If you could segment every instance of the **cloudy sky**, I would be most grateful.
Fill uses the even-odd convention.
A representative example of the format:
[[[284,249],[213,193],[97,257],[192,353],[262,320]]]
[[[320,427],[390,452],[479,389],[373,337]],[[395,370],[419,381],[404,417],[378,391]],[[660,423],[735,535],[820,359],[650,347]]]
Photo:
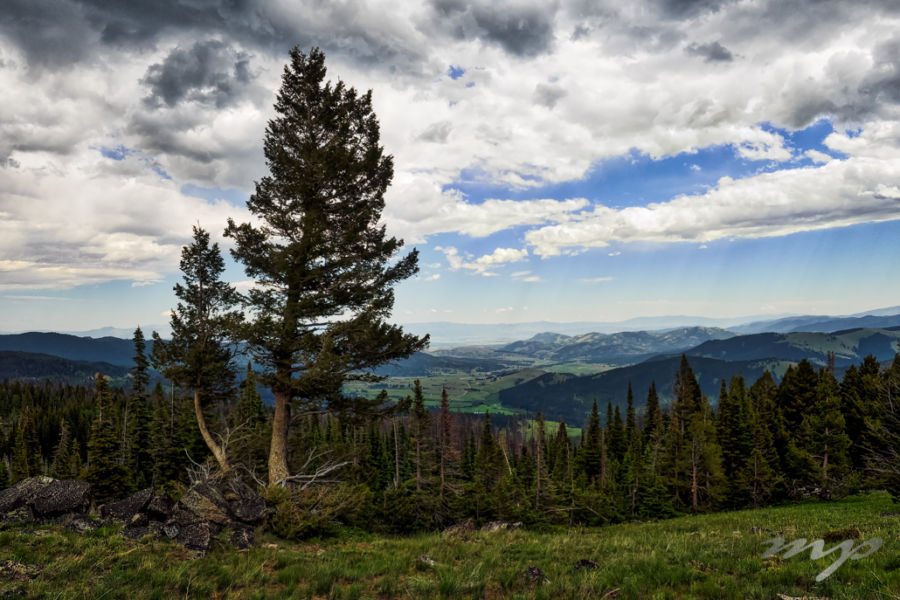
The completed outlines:
[[[421,274],[398,288],[395,316],[401,322],[611,321],[637,316],[684,314],[722,316],[798,313],[844,314],[900,303],[900,6],[895,0],[556,0],[398,2],[391,0],[5,0],[0,17],[0,331],[160,325],[173,304],[180,249],[198,222],[220,239],[227,217],[246,219],[245,200],[266,169],[260,145],[288,51],[294,45],[324,49],[330,77],[372,91],[386,150],[395,156],[396,172],[384,215],[389,231],[420,250]],[[228,279],[248,285],[239,266],[230,265]]]

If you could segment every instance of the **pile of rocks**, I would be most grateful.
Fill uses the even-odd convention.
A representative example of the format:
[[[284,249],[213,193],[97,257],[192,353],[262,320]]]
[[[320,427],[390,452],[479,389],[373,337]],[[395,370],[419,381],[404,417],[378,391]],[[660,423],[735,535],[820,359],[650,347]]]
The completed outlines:
[[[198,483],[189,488],[176,504],[167,494],[158,494],[149,488],[138,492],[123,500],[99,507],[102,518],[125,523],[124,535],[133,539],[151,534],[158,538],[174,539],[191,550],[206,551],[212,539],[224,529],[231,531],[230,540],[237,549],[245,549],[253,545],[255,527],[264,523],[270,512],[263,498],[250,487],[237,480],[216,485],[206,482]]]
[[[147,535],[176,540],[190,550],[206,552],[213,538],[226,529],[230,532],[230,541],[238,549],[250,548],[254,540],[254,528],[264,523],[271,512],[265,501],[255,490],[243,483],[236,481],[202,482],[192,485],[177,503],[165,493],[157,493],[151,488],[142,490],[122,500],[100,506],[99,513],[103,522],[120,522],[125,524],[123,532],[127,537],[137,538]],[[89,514],[92,504],[90,484],[81,481],[59,480],[48,477],[39,476],[23,480],[0,493],[0,522],[53,522],[67,525],[78,531],[96,528],[101,523]]]

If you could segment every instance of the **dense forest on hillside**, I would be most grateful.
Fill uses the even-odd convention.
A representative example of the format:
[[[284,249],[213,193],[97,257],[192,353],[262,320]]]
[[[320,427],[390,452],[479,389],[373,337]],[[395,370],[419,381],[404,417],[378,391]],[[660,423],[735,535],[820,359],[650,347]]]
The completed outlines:
[[[810,497],[835,498],[863,488],[886,487],[900,496],[896,468],[889,451],[896,452],[900,389],[900,356],[885,370],[873,357],[848,368],[840,382],[827,367],[817,370],[807,360],[790,367],[778,386],[767,371],[752,383],[735,376],[712,402],[701,392],[688,358],[683,357],[677,371],[673,404],[660,406],[654,383],[646,390],[623,389],[627,410],[594,405],[579,437],[570,439],[565,422],[550,432],[538,412],[534,420],[453,414],[446,394],[439,411],[427,411],[419,386],[403,403],[384,402],[369,413],[323,414],[318,411],[294,415],[288,465],[301,481],[270,526],[285,536],[303,536],[329,529],[338,521],[381,531],[402,532],[433,529],[470,517],[478,521],[513,520],[531,524],[598,524],[777,503]],[[94,388],[4,381],[0,386],[0,483],[4,486],[36,474],[89,480],[100,500],[113,499],[150,485],[176,495],[214,461],[198,429],[191,398],[175,387],[141,390],[143,361],[138,351],[134,371],[138,387],[131,390],[111,389],[98,373]],[[254,373],[248,369],[246,381],[225,401],[205,408],[206,424],[223,445],[238,477],[263,483],[273,414],[257,394]]]

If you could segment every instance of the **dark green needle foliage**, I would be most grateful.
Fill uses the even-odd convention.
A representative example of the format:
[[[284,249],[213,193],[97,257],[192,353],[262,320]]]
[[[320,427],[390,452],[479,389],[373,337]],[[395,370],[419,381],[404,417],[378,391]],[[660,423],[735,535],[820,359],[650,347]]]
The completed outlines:
[[[209,430],[204,413],[204,406],[216,402],[224,402],[231,395],[234,385],[234,372],[232,364],[234,353],[231,335],[242,319],[242,314],[234,309],[240,297],[232,286],[220,279],[224,269],[224,262],[217,244],[210,244],[210,234],[196,225],[193,229],[193,243],[183,248],[180,266],[184,282],[175,285],[174,290],[179,302],[170,319],[172,338],[167,343],[154,331],[153,355],[155,363],[161,368],[165,376],[180,386],[193,391],[195,417],[202,436],[223,472],[230,469],[225,450],[213,437]]]
[[[287,444],[291,402],[302,409],[319,408],[357,413],[368,408],[342,396],[342,384],[386,362],[408,356],[428,343],[386,322],[394,303],[393,286],[417,272],[417,251],[398,256],[403,241],[387,235],[379,221],[384,205],[384,194],[393,177],[393,161],[379,144],[379,125],[372,108],[371,91],[361,95],[341,82],[326,82],[325,55],[316,48],[305,54],[296,48],[291,51],[275,106],[276,116],[269,123],[265,134],[264,151],[270,174],[258,181],[247,205],[258,223],[229,223],[225,234],[236,241],[232,253],[256,284],[248,294],[247,305],[253,318],[243,335],[263,371],[262,380],[275,394],[275,410],[269,462],[269,484],[284,482],[289,476]]]
[[[100,503],[124,497],[129,491],[128,471],[121,461],[121,442],[115,424],[116,415],[106,379],[102,373],[97,373],[95,380],[95,389],[98,411],[92,427],[88,444],[88,463],[85,470],[85,480],[92,484],[92,490],[95,500]]]

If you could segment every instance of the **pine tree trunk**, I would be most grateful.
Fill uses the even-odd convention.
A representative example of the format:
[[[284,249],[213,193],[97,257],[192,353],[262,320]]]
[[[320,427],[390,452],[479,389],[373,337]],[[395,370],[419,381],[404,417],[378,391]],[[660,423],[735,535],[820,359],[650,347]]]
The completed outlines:
[[[692,467],[692,478],[691,482],[692,498],[692,508],[696,511],[698,507],[698,491],[697,468],[695,463]]]
[[[273,486],[283,482],[290,476],[287,464],[287,448],[288,428],[290,420],[290,413],[289,396],[282,392],[275,392],[275,408],[268,466],[269,485]]]
[[[199,390],[194,389],[194,408],[197,421],[202,437],[218,463],[223,473],[230,472],[230,467],[224,449],[218,444],[214,440],[208,430],[201,406]]]

